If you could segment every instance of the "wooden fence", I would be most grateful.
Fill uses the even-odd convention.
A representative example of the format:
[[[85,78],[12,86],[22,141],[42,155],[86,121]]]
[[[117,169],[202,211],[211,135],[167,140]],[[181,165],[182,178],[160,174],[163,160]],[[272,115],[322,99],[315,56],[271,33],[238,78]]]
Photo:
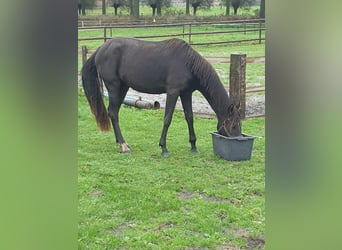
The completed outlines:
[[[236,106],[238,105],[240,106],[239,111],[242,119],[246,119],[246,93],[264,92],[266,88],[262,86],[249,88],[246,87],[246,63],[258,63],[266,61],[264,57],[260,58],[247,58],[246,54],[238,53],[232,53],[230,58],[207,58],[205,59],[211,63],[230,63],[230,67],[229,88],[225,90],[227,90],[231,99]],[[84,44],[81,51],[82,55],[82,65],[87,61],[88,55],[94,53],[96,50],[88,50]],[[197,114],[205,117],[210,117],[210,115],[206,114]]]
[[[248,19],[244,20],[234,20],[215,22],[194,22],[186,23],[168,24],[128,25],[119,25],[105,26],[83,27],[78,28],[79,31],[86,30],[103,30],[103,36],[99,37],[90,37],[78,38],[78,41],[88,41],[101,40],[105,41],[113,37],[113,30],[118,29],[128,29],[137,28],[141,29],[154,28],[162,28],[179,27],[183,31],[178,33],[157,35],[141,36],[134,36],[141,39],[160,38],[181,37],[187,37],[188,43],[192,45],[206,45],[221,44],[236,43],[257,41],[259,44],[265,40],[264,32],[265,30],[265,19]],[[257,36],[252,38],[246,39],[222,41],[195,43],[192,40],[193,36],[202,35],[207,35],[211,36],[219,34],[232,34],[241,33],[245,34],[252,33],[257,33]],[[193,32],[193,28],[199,26],[205,26],[203,25],[219,26],[242,27],[241,29],[233,30],[212,31],[200,32]]]

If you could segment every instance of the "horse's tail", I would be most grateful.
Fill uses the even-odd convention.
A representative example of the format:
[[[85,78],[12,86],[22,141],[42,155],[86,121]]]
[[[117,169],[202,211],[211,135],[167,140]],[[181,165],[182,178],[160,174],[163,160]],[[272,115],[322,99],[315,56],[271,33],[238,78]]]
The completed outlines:
[[[102,131],[106,131],[110,130],[111,126],[110,127],[110,122],[107,111],[104,104],[102,95],[101,86],[101,81],[99,78],[97,70],[95,63],[95,59],[96,51],[85,63],[82,68],[82,82],[83,88],[89,104],[92,112],[96,119],[97,124]]]

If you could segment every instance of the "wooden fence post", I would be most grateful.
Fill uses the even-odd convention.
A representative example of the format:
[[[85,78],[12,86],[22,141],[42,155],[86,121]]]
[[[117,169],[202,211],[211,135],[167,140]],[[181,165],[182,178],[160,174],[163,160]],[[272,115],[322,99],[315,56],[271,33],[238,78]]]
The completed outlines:
[[[245,118],[246,98],[246,54],[235,52],[237,53],[232,53],[230,57],[230,66],[229,89],[229,95],[231,100],[234,104],[236,106],[240,106],[239,110],[241,118],[243,119]]]
[[[191,35],[192,29],[192,25],[193,24],[189,23],[189,44],[191,44]]]
[[[108,28],[104,27],[104,42],[106,42],[107,38],[107,29]]]
[[[88,51],[86,46],[84,44],[82,47],[82,61],[83,65],[86,63],[87,59],[87,55]]]
[[[261,40],[262,28],[262,23],[263,22],[259,21],[259,44],[261,44]]]

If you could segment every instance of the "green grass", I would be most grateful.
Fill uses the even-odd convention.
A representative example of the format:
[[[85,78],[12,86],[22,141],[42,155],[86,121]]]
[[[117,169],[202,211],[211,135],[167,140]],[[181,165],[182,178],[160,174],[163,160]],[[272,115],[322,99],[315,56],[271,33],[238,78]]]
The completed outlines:
[[[199,17],[206,16],[204,17],[217,16],[225,16],[225,7],[215,6],[209,8],[198,8],[197,12],[197,16]],[[162,16],[174,15],[175,16],[179,15],[183,16],[185,13],[185,6],[183,7],[171,7],[167,8],[163,7],[162,10]],[[249,8],[238,8],[238,16],[254,16],[259,9],[259,6],[252,6]],[[141,17],[152,17],[152,9],[148,6],[142,6],[142,4],[139,8]],[[102,15],[102,8],[96,8],[92,9],[85,10],[87,15]],[[129,8],[118,8],[118,15],[123,16],[129,16]],[[110,8],[106,8],[106,15],[114,15],[114,11],[113,7],[108,7]],[[190,8],[190,15],[193,15],[193,8]],[[231,15],[233,15],[233,8],[230,8]]]
[[[265,43],[251,42],[245,42],[243,43],[239,43],[219,45],[193,46],[199,53],[205,57],[230,57],[231,52],[239,52],[246,53],[248,57],[265,57]],[[118,37],[122,36],[127,37],[133,37],[156,35],[178,34],[183,32],[183,26],[177,27],[165,27],[143,28],[116,28],[112,30],[112,37]],[[219,34],[209,35],[192,35],[191,39],[193,43],[214,42],[258,38],[258,32],[247,32],[246,34],[242,33]],[[254,64],[248,64],[246,74],[247,87],[265,84],[265,63],[256,63]],[[225,31],[243,30],[246,28],[242,25],[201,25],[201,26],[192,26],[192,32]],[[220,64],[221,63],[212,64],[223,82],[228,88],[229,64]],[[79,30],[78,33],[79,38],[94,37],[104,37],[103,30]],[[80,51],[82,45],[86,45],[90,49],[97,49],[103,42],[103,40],[98,40],[94,41],[81,41],[77,44]],[[215,10],[225,10],[220,8],[212,8],[210,9],[202,9],[207,12],[208,17]],[[79,52],[78,69],[80,70],[82,65],[81,56]],[[189,41],[189,37],[180,35],[177,38]],[[159,40],[166,39],[168,38],[156,38],[147,40]],[[189,31],[189,27],[185,26],[185,33]],[[246,27],[249,28],[257,28],[258,25],[254,27]],[[110,36],[109,30],[106,36]],[[265,35],[263,30],[263,32],[263,38]]]
[[[241,25],[203,25],[199,26],[192,26],[191,33],[208,32],[224,32],[241,31],[236,33],[201,34],[193,34],[191,37],[191,42],[194,43],[219,42],[226,41],[234,41],[250,39],[258,39],[259,35],[258,31],[243,32],[245,27]],[[176,38],[182,39],[189,43],[189,36],[185,34],[190,32],[188,26],[184,26],[184,33],[183,30],[183,26],[170,27],[166,26],[162,27],[157,27],[125,28],[116,27],[112,29],[112,37],[119,37],[123,36],[132,37],[157,36],[173,35]],[[80,29],[78,32],[78,38],[104,37],[104,33],[103,29]],[[79,41],[79,49],[82,45],[86,45],[93,50],[103,43],[103,39],[92,41]],[[160,40],[167,39],[167,37],[148,38],[148,40]],[[253,25],[245,28],[251,30],[258,29],[258,25]],[[107,37],[110,37],[110,30],[107,28]],[[215,47],[215,45],[211,45],[208,47]],[[249,43],[251,44],[256,44],[257,42]],[[264,30],[262,36],[264,38]],[[222,45],[221,47],[226,45]]]
[[[246,53],[247,57],[265,57],[265,45],[263,42],[260,44],[256,42],[250,42],[248,43],[242,43],[219,45],[197,46],[192,47],[205,57],[224,57],[229,58],[232,52],[239,52]],[[140,28],[124,29],[113,29],[113,36],[140,36],[155,35],[174,34],[182,32],[182,27],[172,27],[164,28],[159,27],[155,28],[142,29]],[[254,63],[247,65],[246,75],[247,87],[258,85],[265,85],[265,63]],[[225,34],[208,36],[202,35],[192,36],[192,41],[195,42],[222,41],[227,41],[235,39],[244,39],[257,37],[257,33],[247,33],[246,35],[242,33],[238,33],[234,38],[232,34]],[[215,63],[213,65],[225,86],[228,88],[229,64]],[[211,31],[242,29],[241,27],[211,26],[207,26],[203,26],[193,27],[192,31],[201,32],[210,30]],[[78,34],[80,38],[89,37],[99,37],[103,36],[103,30],[79,30]],[[82,45],[86,45],[90,49],[95,49],[103,43],[103,40],[99,40],[95,41],[80,41],[78,45],[80,50]],[[79,52],[78,68],[80,71],[82,64],[81,56]],[[180,39],[189,40],[185,35],[185,37],[179,36]],[[162,40],[160,38],[153,40]]]
[[[194,123],[197,136],[197,143],[200,153],[196,155],[190,153],[186,123],[181,112],[176,111],[169,131],[167,140],[170,157],[163,158],[158,144],[162,126],[163,110],[142,110],[123,106],[120,112],[120,121],[124,137],[131,147],[131,155],[120,154],[118,146],[114,142],[113,132],[103,133],[99,131],[84,96],[80,92],[78,104],[78,153],[79,231],[78,244],[80,249],[221,249],[224,245],[246,249],[249,242],[257,240],[265,234],[265,189],[264,118],[250,119],[243,121],[243,132],[258,137],[254,143],[252,158],[250,161],[230,162],[219,158],[213,154],[210,132],[215,131],[216,121],[212,120],[196,118]]]

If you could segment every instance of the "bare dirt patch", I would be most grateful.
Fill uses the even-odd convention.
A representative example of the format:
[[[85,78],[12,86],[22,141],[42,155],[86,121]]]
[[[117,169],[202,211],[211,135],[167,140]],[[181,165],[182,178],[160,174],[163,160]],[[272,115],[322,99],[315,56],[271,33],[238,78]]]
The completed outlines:
[[[246,242],[247,248],[245,249],[251,250],[255,249],[259,249],[263,247],[265,245],[265,241],[263,236],[261,235],[257,237],[253,236],[251,236],[247,229],[227,229],[223,231],[225,232],[223,233],[232,235],[236,238],[244,238]]]
[[[234,198],[228,198],[230,199],[220,197],[210,196],[207,195],[203,193],[197,194],[198,193],[188,192],[184,192],[178,191],[180,192],[177,192],[178,197],[183,200],[192,199],[190,198],[196,197],[209,202],[226,203],[235,204],[233,205],[240,206],[242,202],[242,201],[238,199]]]
[[[125,222],[121,224],[114,228],[109,228],[108,227],[107,232],[115,236],[117,236],[122,235],[124,231],[133,226],[133,224],[129,222]]]
[[[254,95],[246,99],[246,117],[261,116],[265,115],[265,95]],[[216,116],[214,112],[204,97],[194,96],[193,94],[192,100],[193,108],[193,112],[199,114],[207,114],[212,116]],[[131,89],[127,92],[127,96],[138,98],[140,97],[144,100],[150,100],[159,102],[161,108],[165,108],[166,100],[166,94],[157,94],[157,95],[141,93]],[[183,111],[182,106],[180,100],[178,100],[176,105],[176,109]]]
[[[90,191],[90,196],[93,197],[98,197],[103,195],[101,194],[103,194],[101,190],[95,190],[91,192]]]

